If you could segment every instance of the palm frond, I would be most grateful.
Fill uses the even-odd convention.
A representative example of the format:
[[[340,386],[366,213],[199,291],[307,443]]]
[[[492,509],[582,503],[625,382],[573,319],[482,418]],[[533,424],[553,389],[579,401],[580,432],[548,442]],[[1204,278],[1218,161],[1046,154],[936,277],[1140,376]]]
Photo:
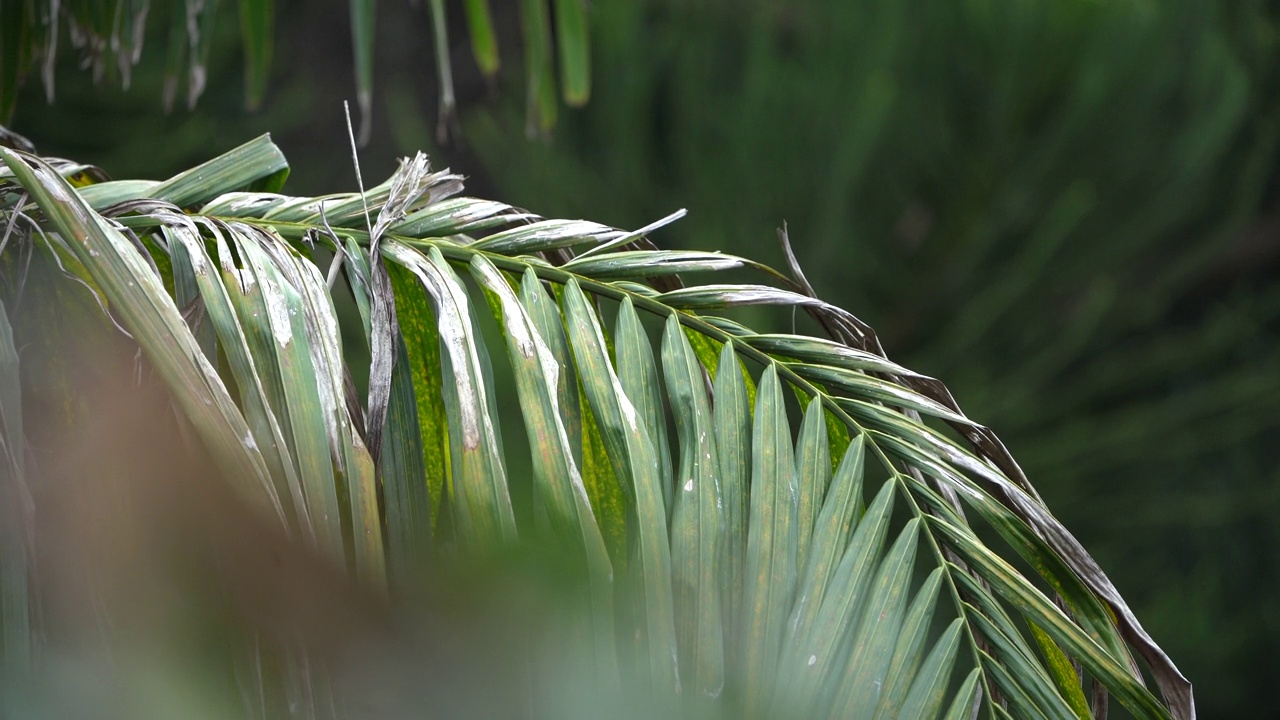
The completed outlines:
[[[70,260],[65,270],[90,286],[164,379],[177,406],[240,492],[266,515],[382,592],[403,593],[426,562],[488,557],[517,541],[548,534],[584,575],[588,661],[606,684],[642,688],[661,701],[717,698],[726,715],[839,717],[971,717],[1087,717],[1105,714],[1108,695],[1137,717],[1194,718],[1190,685],[1142,627],[1090,555],[1051,514],[994,433],[963,415],[943,384],[886,360],[870,327],[814,296],[804,283],[740,258],[707,252],[658,250],[646,241],[588,221],[543,220],[501,203],[454,196],[460,181],[415,159],[369,194],[294,199],[277,193],[283,170],[274,145],[263,138],[210,163],[228,172],[194,172],[163,184],[95,182],[77,191],[64,177],[72,168],[6,149],[0,191],[10,248]],[[360,325],[349,334],[368,350],[381,332],[394,340],[384,425],[376,440],[366,423],[376,400],[355,397],[334,297],[351,290]],[[761,304],[803,306],[832,338],[757,333],[717,311]],[[684,275],[745,268],[772,284],[684,283]],[[371,283],[378,263],[387,270],[395,313],[378,315]],[[41,629],[34,614],[24,629],[6,605],[5,648]],[[499,368],[512,375],[519,416],[499,412]],[[532,455],[515,459],[503,443],[504,426],[522,426]],[[481,330],[486,307],[501,331],[502,349]],[[21,555],[6,551],[5,577],[22,577]],[[347,284],[335,284],[319,269],[331,259]],[[5,448],[18,444],[5,400]],[[528,467],[530,499],[512,490]],[[22,292],[6,282],[6,308]]]

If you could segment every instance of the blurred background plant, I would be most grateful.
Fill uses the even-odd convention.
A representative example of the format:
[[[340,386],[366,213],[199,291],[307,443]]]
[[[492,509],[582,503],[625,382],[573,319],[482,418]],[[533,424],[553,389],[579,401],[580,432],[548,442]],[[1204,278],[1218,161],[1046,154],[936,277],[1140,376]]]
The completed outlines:
[[[437,164],[466,168],[472,191],[558,216],[585,216],[622,227],[637,227],[678,207],[690,208],[681,236],[698,249],[721,249],[771,259],[773,229],[784,219],[817,292],[880,328],[890,357],[947,381],[970,416],[998,430],[1054,510],[1095,553],[1152,631],[1193,680],[1205,716],[1257,714],[1268,708],[1269,663],[1280,636],[1280,532],[1271,518],[1280,507],[1276,412],[1279,408],[1280,226],[1275,198],[1280,106],[1276,45],[1280,8],[1265,2],[982,0],[941,4],[918,1],[684,2],[599,0],[590,6],[592,98],[582,110],[562,110],[547,140],[527,140],[526,79],[516,62],[488,79],[473,59],[463,12],[447,20],[462,141],[439,146],[427,12],[384,2],[377,21],[376,93],[364,171],[384,175],[395,156],[429,147]],[[338,101],[354,93],[348,9],[282,1],[276,9],[276,64],[259,112],[245,117],[240,35],[230,6],[211,34],[208,91],[195,111],[159,115],[165,66],[163,18],[126,94],[94,88],[69,52],[60,60],[58,105],[48,109],[36,82],[22,90],[13,125],[46,152],[94,162],[124,176],[167,174],[270,128],[295,165],[296,193],[353,186],[348,158],[323,151],[345,134]],[[519,6],[495,1],[491,15],[499,48],[520,48]]]

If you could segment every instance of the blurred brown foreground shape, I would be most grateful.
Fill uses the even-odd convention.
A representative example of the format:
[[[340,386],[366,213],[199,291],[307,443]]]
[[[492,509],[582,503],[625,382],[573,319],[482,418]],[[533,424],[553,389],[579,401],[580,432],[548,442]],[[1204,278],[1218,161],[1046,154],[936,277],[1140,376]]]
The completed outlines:
[[[74,348],[19,348],[20,361],[34,389],[23,397],[29,437],[29,486],[4,485],[4,522],[22,530],[36,563],[32,611],[46,631],[36,678],[0,678],[0,718],[149,718],[302,717],[337,718],[595,716],[608,703],[611,717],[654,715],[586,683],[559,623],[572,615],[548,581],[546,557],[505,558],[482,567],[433,572],[403,606],[393,609],[384,598],[355,585],[341,566],[239,500],[172,405],[160,380],[122,335],[82,337]],[[53,388],[41,367],[69,365],[77,386]],[[283,686],[285,701],[267,699],[256,688]]]

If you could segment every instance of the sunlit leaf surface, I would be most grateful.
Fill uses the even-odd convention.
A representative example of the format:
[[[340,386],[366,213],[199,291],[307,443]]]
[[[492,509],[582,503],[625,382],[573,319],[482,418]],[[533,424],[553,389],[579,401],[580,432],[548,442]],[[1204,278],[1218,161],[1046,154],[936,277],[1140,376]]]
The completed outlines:
[[[0,638],[8,662],[29,663],[50,627],[26,605],[28,584],[39,582],[21,526],[25,430],[15,313],[31,312],[19,268],[32,262],[98,305],[97,322],[127,331],[142,364],[160,378],[174,406],[254,516],[336,565],[357,587],[408,605],[438,567],[482,569],[522,547],[550,546],[560,569],[557,606],[574,618],[564,631],[507,638],[502,657],[542,657],[516,673],[541,689],[523,700],[542,712],[584,718],[621,697],[638,697],[656,715],[692,710],[751,717],[1078,717],[1100,712],[1108,695],[1137,717],[1193,718],[1190,686],[1141,627],[1096,563],[1051,514],[991,431],[965,416],[942,384],[886,360],[868,327],[773,270],[719,253],[657,250],[635,235],[587,221],[543,220],[501,204],[456,195],[461,180],[413,160],[367,194],[298,199],[278,194],[287,165],[265,137],[166,182],[70,185],[59,168],[20,151],[0,150],[4,316],[0,314],[0,441],[3,449],[6,532],[0,539]],[[252,636],[234,666],[257,669],[247,682],[263,704],[291,703],[300,686],[342,697],[349,690],[336,666],[312,662],[320,641],[294,637],[279,654],[261,649]],[[379,447],[369,448],[368,397],[353,381],[352,363],[377,340],[370,251],[386,266],[395,307],[390,392]],[[804,307],[832,338],[759,333],[718,312],[761,303]],[[694,283],[708,273],[746,268],[759,273],[759,284]],[[500,703],[463,682],[441,696]],[[560,26],[572,31],[577,2],[555,3]],[[483,35],[486,3],[471,3],[472,32]],[[491,603],[515,609],[534,599],[510,594]],[[585,98],[581,78],[565,77],[566,92]]]

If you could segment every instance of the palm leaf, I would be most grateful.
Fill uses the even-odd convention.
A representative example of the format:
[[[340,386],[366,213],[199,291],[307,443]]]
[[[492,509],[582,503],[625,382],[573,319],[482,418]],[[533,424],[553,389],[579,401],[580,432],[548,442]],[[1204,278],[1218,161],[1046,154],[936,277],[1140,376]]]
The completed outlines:
[[[446,172],[428,176],[418,159],[367,195],[291,198],[254,192],[280,170],[273,144],[262,141],[233,153],[244,172],[194,174],[170,183],[101,183],[74,190],[54,164],[5,149],[1,193],[11,254],[25,248],[76,259],[66,270],[88,284],[131,334],[238,490],[276,521],[348,564],[354,576],[371,585],[401,593],[431,557],[481,558],[546,532],[583,575],[589,646],[597,671],[650,690],[658,705],[686,697],[751,716],[927,717],[1090,716],[1084,697],[1112,695],[1136,717],[1193,718],[1190,685],[1149,637],[1094,561],[1050,513],[994,434],[964,416],[942,384],[886,360],[870,328],[776,272],[763,268],[767,284],[671,285],[667,273],[761,266],[719,254],[662,252],[618,230],[584,221],[540,220],[497,203],[450,195],[458,181]],[[343,401],[348,365],[328,282],[308,254],[313,244],[331,250],[362,312],[354,336],[371,343],[370,248],[389,269],[395,306],[393,390],[375,471],[359,402]],[[804,306],[832,339],[758,333],[717,312],[755,303]],[[522,426],[531,450],[531,508],[522,507],[501,425]],[[519,416],[497,412],[495,364],[513,376]],[[490,356],[477,308],[488,306],[507,352]],[[176,298],[201,304],[213,335],[184,323]],[[22,641],[21,615],[6,614],[5,642]],[[343,210],[369,201],[377,244],[361,216]],[[396,189],[414,184],[438,189],[409,199]],[[22,429],[5,420],[6,448]],[[158,262],[147,263],[137,248],[153,248]],[[6,284],[6,306],[22,292]],[[23,567],[6,561],[6,578]]]

